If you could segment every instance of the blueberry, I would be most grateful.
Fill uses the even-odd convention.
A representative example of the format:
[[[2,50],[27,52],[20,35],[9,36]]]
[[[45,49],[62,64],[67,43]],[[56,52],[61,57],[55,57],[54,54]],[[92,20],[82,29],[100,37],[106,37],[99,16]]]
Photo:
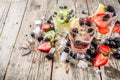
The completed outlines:
[[[110,45],[110,41],[109,40],[105,40],[104,45],[109,46]]]
[[[64,48],[64,52],[69,53],[69,49],[70,48],[66,47]]]
[[[46,42],[51,40],[49,39],[51,38],[46,37],[44,41],[46,41]]]
[[[57,15],[57,12],[54,12],[55,15]]]
[[[120,59],[120,50],[116,50],[118,51],[114,52],[113,56],[117,59]]]
[[[63,20],[65,18],[63,16],[59,19]]]
[[[66,42],[66,46],[71,46],[70,40],[69,40]]]
[[[83,9],[81,13],[83,14],[87,14]]]
[[[112,16],[114,16],[112,17],[116,16],[116,12],[113,12]]]
[[[83,26],[85,24],[83,23],[85,22],[81,21],[79,22],[80,26]]]
[[[90,60],[91,58],[92,57],[88,54],[86,54],[85,57],[86,60]]]
[[[110,17],[110,15],[109,14],[105,14],[103,17],[103,21],[107,21]]]
[[[45,56],[48,60],[52,60],[54,58],[54,54],[48,54]]]
[[[90,33],[94,31],[94,29],[93,28],[89,28],[87,32]]]
[[[91,27],[92,23],[91,21],[87,21],[85,24],[89,27]]]
[[[64,9],[67,9],[67,6],[64,6]]]
[[[54,24],[51,28],[51,30],[52,30],[56,31],[55,30]]]
[[[76,28],[72,28],[72,32],[77,33],[78,33],[78,29]]]
[[[42,38],[44,37],[40,36],[36,39],[40,42],[42,40],[44,39]]]
[[[110,12],[115,12],[115,9],[110,5],[107,6],[107,11]]]
[[[60,10],[61,9],[65,8],[63,6],[59,6]]]
[[[111,48],[115,48],[116,47],[116,43],[114,41],[110,41],[109,47],[110,45]]]
[[[115,23],[115,25],[120,24],[120,21],[117,20]]]
[[[69,19],[66,19],[65,22],[68,23],[69,21]]]
[[[35,33],[33,32],[30,33],[31,37],[35,37]]]
[[[47,20],[47,23],[51,24],[51,21],[49,20]]]
[[[66,58],[66,63],[69,63],[70,62],[70,58]]]

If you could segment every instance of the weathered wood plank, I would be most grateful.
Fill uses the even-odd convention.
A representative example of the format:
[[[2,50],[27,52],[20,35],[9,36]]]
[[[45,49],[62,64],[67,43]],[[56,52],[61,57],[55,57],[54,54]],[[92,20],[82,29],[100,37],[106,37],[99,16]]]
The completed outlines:
[[[28,35],[29,35],[29,34],[33,29],[34,28],[35,28],[33,23],[36,19],[40,19],[42,17],[46,15],[46,11],[48,6],[49,6],[48,3],[50,1],[46,0],[40,0],[42,1],[36,0],[29,0],[28,4],[23,20],[21,27],[21,29],[17,39],[16,44],[11,57],[10,64],[9,64],[5,80],[50,80],[51,75],[51,71],[52,61],[48,61],[48,60],[44,58],[44,54],[38,51],[37,48],[39,44],[37,41],[33,45],[33,51],[28,55],[23,57],[22,55],[21,57],[21,50],[19,50],[19,48],[25,40],[27,37],[24,36]],[[49,3],[51,6],[52,4],[53,3]],[[12,76],[14,75],[19,75],[17,76]],[[30,27],[31,26],[33,27]]]
[[[4,76],[6,72],[7,67],[9,63],[9,61],[11,54],[12,50],[14,46],[17,35],[19,31],[20,26],[24,12],[25,11],[26,3],[28,1],[24,0],[19,0],[12,2],[10,9],[8,13],[8,16],[6,20],[6,24],[5,25],[2,33],[0,37],[0,54],[1,52],[0,57],[0,80],[3,80],[4,78]],[[19,24],[16,24],[17,23]]]
[[[71,69],[69,64],[68,64],[61,62],[60,61],[60,53],[61,52],[57,51],[56,50],[55,57],[53,64],[52,78],[52,80],[72,80],[72,76],[73,78],[71,70],[69,69]],[[74,9],[75,5],[74,7],[74,1],[72,0],[65,0],[67,1],[62,0],[58,0],[58,2],[57,6],[61,6],[65,5],[69,7]],[[59,46],[56,46],[56,48],[57,50]]]
[[[0,29],[0,36],[2,32],[2,31],[4,27],[5,21],[7,17],[10,7],[11,3],[11,0],[1,0],[0,3],[0,26],[1,24]]]
[[[102,80],[119,80],[120,78],[119,73],[120,75],[120,64],[119,63],[120,61],[114,58],[113,58],[112,54],[109,60],[109,63],[105,66],[101,67],[101,74]],[[109,0],[98,0],[99,2],[106,5],[110,5],[114,7],[116,11],[117,15],[118,18],[116,19],[120,20],[120,15],[119,17],[120,13],[119,10],[120,12],[120,5],[118,1],[119,0],[113,0],[115,1]]]

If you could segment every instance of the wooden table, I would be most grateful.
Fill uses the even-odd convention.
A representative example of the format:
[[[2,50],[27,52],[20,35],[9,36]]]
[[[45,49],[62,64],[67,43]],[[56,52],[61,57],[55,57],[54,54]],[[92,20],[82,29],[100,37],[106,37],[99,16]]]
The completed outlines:
[[[34,46],[34,50],[29,55],[25,56],[21,56],[21,52],[20,47],[25,40],[28,35],[29,37],[30,32],[33,30],[34,26],[33,27],[35,19],[39,19],[44,16],[47,20],[50,15],[50,10],[56,6],[54,5],[66,5],[68,6],[76,9],[76,15],[79,17],[84,17],[89,15],[85,15],[81,14],[81,11],[84,10],[89,13],[90,16],[94,11],[95,11],[98,6],[98,3],[102,3],[107,5],[111,5],[115,8],[118,15],[118,19],[120,20],[120,1],[118,0],[0,0],[0,80],[120,80],[120,61],[115,59],[112,57],[110,58],[109,63],[105,66],[104,67],[100,67],[101,73],[97,73],[94,71],[99,69],[98,68],[90,67],[87,69],[76,68],[71,66],[68,64],[61,63],[58,59],[53,60],[55,61],[50,61],[44,58],[44,54],[38,51],[36,47],[38,46],[37,40]],[[54,53],[57,54],[59,53]]]

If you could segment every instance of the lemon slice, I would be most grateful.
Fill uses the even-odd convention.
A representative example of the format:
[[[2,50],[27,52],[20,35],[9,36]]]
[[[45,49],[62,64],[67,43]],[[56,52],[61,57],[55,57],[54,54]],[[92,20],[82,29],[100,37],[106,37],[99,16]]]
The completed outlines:
[[[105,13],[106,12],[106,8],[103,4],[99,4],[98,8],[97,9],[94,14]]]

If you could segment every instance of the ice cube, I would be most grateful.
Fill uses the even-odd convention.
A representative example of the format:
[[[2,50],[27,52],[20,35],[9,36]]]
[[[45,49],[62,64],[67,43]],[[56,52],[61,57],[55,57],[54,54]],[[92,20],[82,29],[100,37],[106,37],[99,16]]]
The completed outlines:
[[[61,53],[61,58],[60,59],[61,61],[65,61],[68,55],[68,53],[64,52]]]
[[[88,67],[88,63],[82,60],[79,60],[79,64],[78,62],[77,66],[83,68],[84,69]]]
[[[36,20],[34,23],[35,25],[40,26],[42,24],[42,20]]]

